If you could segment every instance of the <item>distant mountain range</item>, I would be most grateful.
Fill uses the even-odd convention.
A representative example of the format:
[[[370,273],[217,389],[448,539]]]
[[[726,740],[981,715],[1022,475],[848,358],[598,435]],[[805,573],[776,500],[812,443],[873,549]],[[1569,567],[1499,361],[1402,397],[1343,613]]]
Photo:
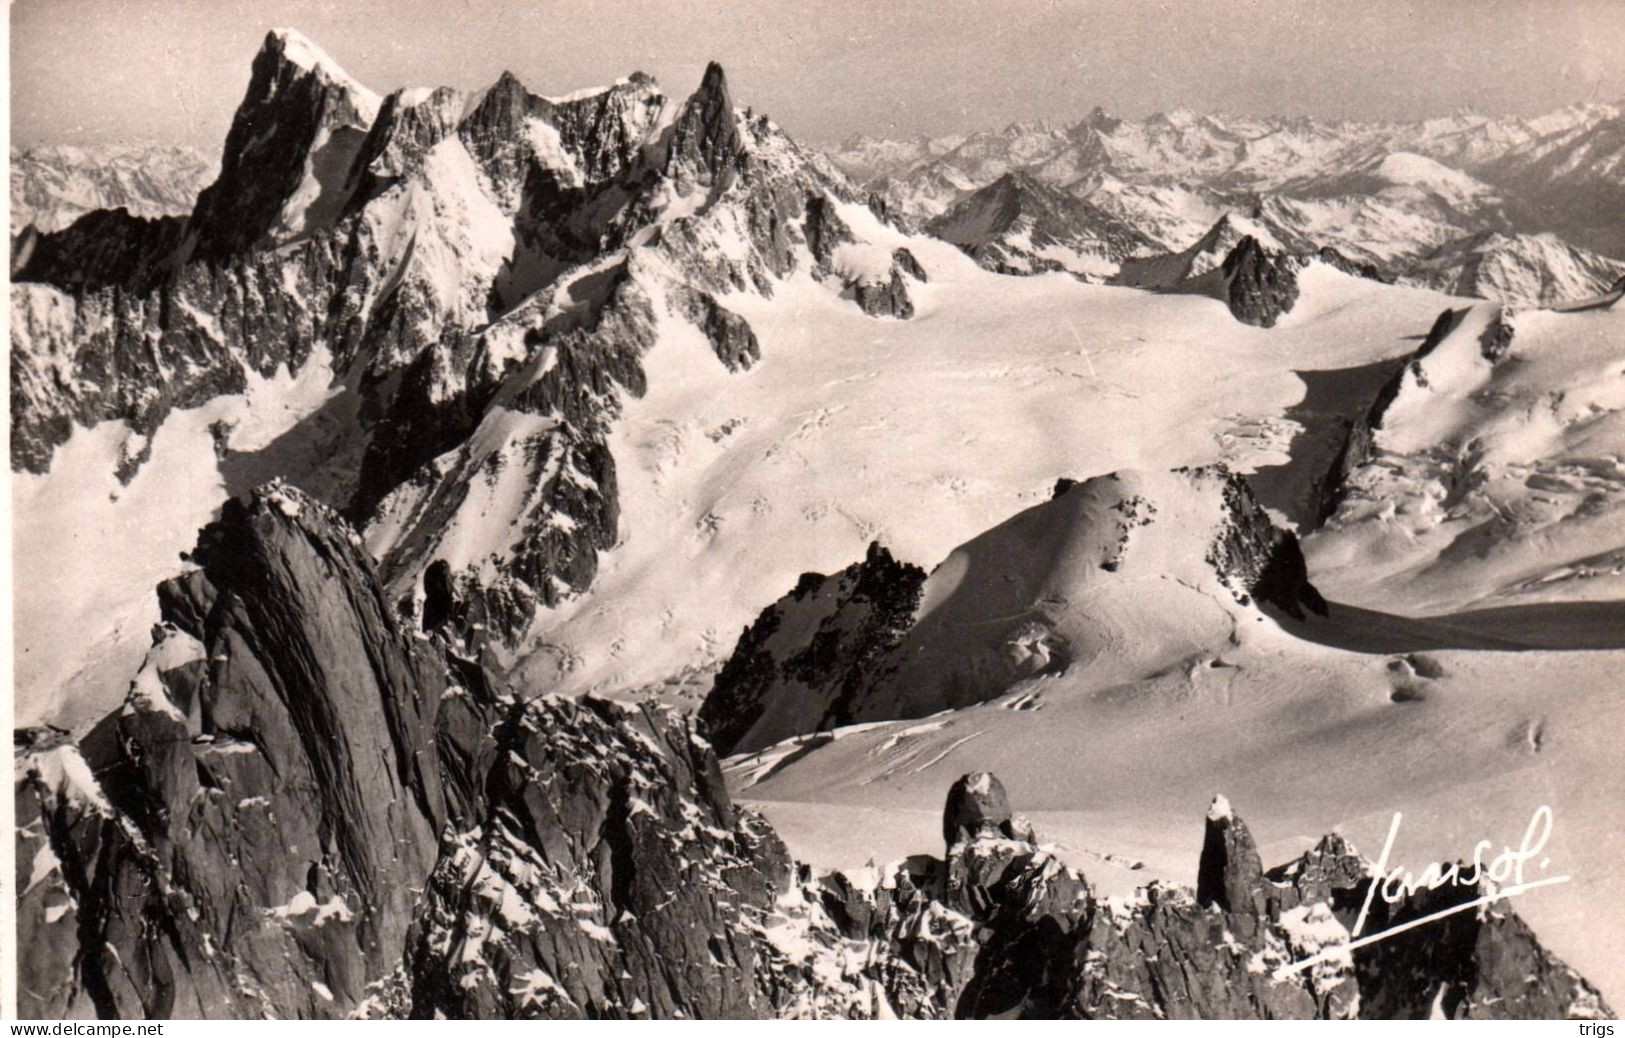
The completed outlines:
[[[1049,215],[1029,269],[1068,269],[1087,277],[1102,270],[1100,251],[1088,243],[1072,250],[1056,242],[1091,242],[1124,226],[1154,243],[1150,251],[1180,252],[1200,238],[1227,212],[1248,216],[1289,246],[1333,247],[1352,260],[1376,264],[1391,278],[1509,302],[1540,305],[1586,296],[1606,288],[1625,271],[1625,123],[1619,104],[1579,104],[1533,119],[1463,115],[1414,123],[1360,123],[1223,117],[1178,111],[1132,122],[1096,110],[1073,126],[1021,123],[965,136],[892,140],[856,136],[830,149],[835,162],[884,201],[887,211],[976,251],[1011,273],[1010,253],[1024,251],[1006,230],[987,230],[979,241],[966,240],[963,204],[995,185],[1002,198],[1016,190]],[[1093,207],[1057,217],[1058,206],[1039,186],[1049,186]]]
[[[12,150],[10,158],[11,233],[14,237],[29,225],[43,233],[60,230],[88,212],[124,207],[136,216],[155,217],[190,213],[198,193],[214,175],[217,159],[189,146],[124,143],[80,146],[58,145]]]

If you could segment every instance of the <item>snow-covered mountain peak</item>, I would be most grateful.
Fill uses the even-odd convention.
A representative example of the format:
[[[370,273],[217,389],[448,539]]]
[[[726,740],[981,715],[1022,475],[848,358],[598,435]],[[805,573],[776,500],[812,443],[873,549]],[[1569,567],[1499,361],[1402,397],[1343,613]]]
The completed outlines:
[[[1182,251],[1126,260],[1114,279],[1114,283],[1149,289],[1172,289],[1219,270],[1234,250],[1249,239],[1258,247],[1273,253],[1285,252],[1285,247],[1264,223],[1234,211],[1225,211],[1195,243]]]
[[[250,82],[225,141],[218,179],[200,194],[177,262],[196,257],[220,258],[257,247],[286,244],[328,225],[340,215],[353,189],[346,177],[382,105],[378,96],[352,79],[317,47],[296,33],[278,30],[269,33],[253,62]]]
[[[1043,552],[1039,566],[1053,566],[1054,590],[1067,597],[1078,597],[1081,586],[1133,580],[1158,573],[1190,589],[1227,589],[1243,604],[1250,595],[1274,599],[1281,609],[1297,613],[1305,603],[1317,608],[1318,598],[1303,573],[1301,556],[1291,535],[1275,529],[1257,502],[1246,480],[1222,465],[1172,470],[1122,470],[1063,489],[1044,508],[1056,513],[1050,535],[1065,539]],[[1265,586],[1264,573],[1276,565],[1296,570],[1290,582]],[[1013,550],[1013,559],[1032,555],[1032,551]],[[1085,562],[1082,569],[1064,559]]]
[[[352,96],[365,121],[370,123],[375,116],[381,100],[379,96],[355,79],[323,49],[296,29],[283,27],[270,30],[262,48],[283,60],[320,77],[342,88]]]
[[[1489,189],[1470,176],[1425,156],[1410,152],[1393,152],[1384,156],[1374,170],[1376,176],[1392,184],[1422,186],[1448,194],[1462,196],[1481,194]]]
[[[358,162],[370,175],[386,181],[406,175],[431,147],[454,130],[469,102],[461,92],[449,87],[433,88],[410,88],[396,91],[386,97],[372,126]]]
[[[1128,225],[1100,209],[1034,177],[1029,171],[1016,169],[963,200],[927,225],[930,233],[956,245],[988,269],[1008,273],[1033,273],[1058,269],[1087,280],[1101,281],[1115,272],[1123,259],[1154,248],[1153,243]]]
[[[1071,128],[1071,133],[1080,138],[1088,132],[1097,131],[1106,134],[1112,133],[1121,125],[1123,120],[1106,110],[1102,106],[1096,105],[1089,114]]]
[[[648,87],[658,87],[654,77],[641,71],[635,71],[628,76],[621,78],[611,84],[577,89],[560,95],[550,95],[545,99],[554,105],[564,105],[600,96],[614,90],[637,89]]]
[[[1159,111],[1150,116],[1146,121],[1148,125],[1161,125],[1180,130],[1188,130],[1194,128],[1203,118],[1197,113],[1189,109],[1180,108],[1167,111]]]
[[[1232,211],[1221,216],[1199,243],[1209,248],[1219,248],[1236,243],[1243,238],[1250,237],[1266,248],[1281,249],[1283,245],[1264,224],[1249,216]]]
[[[708,64],[699,86],[686,102],[673,127],[669,157],[671,171],[677,172],[679,163],[687,166],[687,171],[707,183],[723,174],[741,148],[741,136],[725,73],[721,65],[713,60]]]

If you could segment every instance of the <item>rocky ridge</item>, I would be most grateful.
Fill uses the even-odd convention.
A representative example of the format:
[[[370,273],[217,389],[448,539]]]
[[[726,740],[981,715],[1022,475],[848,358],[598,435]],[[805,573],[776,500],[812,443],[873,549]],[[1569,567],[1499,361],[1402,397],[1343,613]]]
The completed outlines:
[[[1351,1016],[1366,1008],[1386,1015],[1599,1016],[1609,1013],[1592,989],[1537,944],[1513,913],[1494,910],[1289,975],[1275,969],[1346,938],[1347,917],[1371,880],[1366,865],[1331,836],[1300,861],[1265,875],[1244,826],[1226,812],[1210,813],[1197,893],[1153,886],[1132,903],[1096,898],[1082,875],[1040,844],[992,775],[967,775],[950,789],[944,815],[945,859],[913,859],[896,869],[819,873],[793,864],[765,821],[731,803],[715,753],[687,719],[661,707],[517,695],[498,681],[476,627],[458,622],[465,604],[433,595],[438,628],[409,630],[395,623],[359,536],[335,512],[289,486],[269,483],[199,534],[194,570],[160,588],[165,620],[123,706],[80,743],[51,728],[19,731],[16,762],[21,940],[43,952],[22,961],[21,1010],[32,1017],[505,1017],[509,1018]],[[1384,926],[1434,903],[1380,912]]]
[[[1061,270],[1087,280],[1103,280],[1130,256],[1157,248],[1154,243],[1129,225],[1086,202],[1019,171],[1010,173],[963,199],[925,225],[926,232],[958,246],[985,268],[1001,273],[1026,274]]]
[[[1385,276],[1374,266],[1350,260],[1335,249],[1302,242],[1287,246],[1273,228],[1254,219],[1228,214],[1220,218],[1201,239],[1180,252],[1138,256],[1124,259],[1109,283],[1152,290],[1209,295],[1224,302],[1234,318],[1243,323],[1268,329],[1292,309],[1299,297],[1298,273],[1315,261],[1354,276],[1383,280]]]
[[[1330,545],[1342,537],[1381,538],[1391,559],[1414,558],[1429,582],[1449,581],[1459,558],[1467,554],[1493,563],[1493,577],[1479,578],[1474,588],[1483,598],[1606,598],[1605,588],[1617,579],[1618,562],[1608,534],[1621,520],[1614,498],[1623,481],[1617,465],[1596,453],[1599,439],[1617,426],[1620,412],[1611,401],[1620,320],[1614,292],[1559,308],[1527,312],[1488,303],[1442,311],[1416,350],[1378,391],[1363,415],[1352,422],[1320,486],[1320,539]]]
[[[1407,282],[1437,289],[1451,295],[1507,301],[1532,306],[1548,306],[1579,302],[1597,294],[1625,274],[1625,262],[1573,247],[1554,234],[1512,235],[1488,231],[1448,244],[1420,258],[1406,273]]]
[[[1196,889],[1155,883],[1127,898],[1097,896],[1081,872],[1061,862],[1020,816],[1012,813],[1002,784],[992,774],[975,772],[952,784],[944,813],[945,859],[919,858],[886,870],[802,872],[800,888],[780,904],[811,903],[847,939],[845,948],[808,925],[794,932],[809,970],[823,976],[843,971],[860,1010],[868,987],[875,1010],[903,1017],[1126,1019],[1442,1018],[1595,1017],[1611,1013],[1593,989],[1533,942],[1524,923],[1504,907],[1452,916],[1448,922],[1340,953],[1372,881],[1370,865],[1334,833],[1295,860],[1265,871],[1246,826],[1220,796],[1208,813]],[[1374,934],[1431,911],[1472,900],[1475,890],[1449,889],[1388,903],[1378,898],[1366,931]],[[1288,969],[1296,962],[1329,951],[1334,952],[1308,968]]]
[[[1292,617],[1325,612],[1326,604],[1310,582],[1296,536],[1273,525],[1244,478],[1221,466],[1164,473],[1122,472],[1078,483],[1062,479],[1050,501],[1027,510],[958,548],[931,573],[897,560],[880,544],[871,545],[865,559],[834,575],[804,574],[794,591],[763,611],[741,635],[697,714],[709,737],[724,754],[745,751],[854,723],[918,717],[997,698],[1020,684],[1110,655],[1162,666],[1164,647],[1155,632],[1167,624],[1149,604],[1156,595],[1126,591],[1138,573],[1177,573],[1177,596],[1195,595],[1228,614],[1264,603]],[[1120,644],[1132,629],[1139,647],[1127,652]],[[1087,596],[1094,604],[1087,611],[1072,605]]]
[[[36,1017],[620,1017],[1347,1016],[1607,1015],[1595,992],[1539,946],[1514,914],[1495,909],[1288,975],[1275,968],[1347,938],[1347,918],[1371,881],[1367,866],[1333,836],[1297,862],[1265,874],[1244,825],[1226,809],[1210,812],[1196,893],[1153,886],[1132,903],[1096,898],[1083,877],[1042,846],[992,775],[967,775],[950,789],[942,822],[947,854],[882,871],[819,873],[794,865],[766,822],[731,803],[716,754],[687,718],[658,706],[518,695],[499,681],[479,629],[438,570],[419,630],[399,625],[357,533],[334,511],[285,484],[266,484],[201,532],[190,571],[159,588],[165,619],[123,705],[80,743],[56,729],[20,730],[15,761],[21,940],[42,952],[21,961],[21,1011]],[[1428,895],[1378,912],[1382,926],[1437,907]],[[897,568],[873,552],[871,569]]]
[[[133,478],[170,414],[242,392],[252,383],[329,367],[335,405],[295,420],[277,444],[319,443],[283,476],[317,494],[362,529],[396,600],[416,600],[426,567],[449,561],[466,592],[490,596],[489,618],[514,638],[540,609],[585,589],[617,535],[618,495],[606,437],[625,399],[646,390],[640,358],[665,320],[693,322],[729,369],[745,369],[760,352],[748,323],[721,300],[731,292],[771,294],[778,280],[809,269],[868,314],[900,319],[913,313],[908,286],[928,276],[915,258],[847,236],[839,248],[815,257],[810,225],[856,203],[857,192],[825,159],[802,149],[767,119],[735,108],[722,68],[713,65],[688,99],[670,98],[641,73],[599,92],[555,101],[532,94],[511,74],[471,99],[445,88],[373,95],[296,32],[268,34],[223,152],[219,175],[184,220],[93,213],[64,231],[31,239],[13,286],[13,468],[43,474],[74,430],[112,421],[129,428],[120,479]],[[223,471],[259,464],[228,425],[215,432]],[[493,497],[507,502],[504,515],[489,513]]]
[[[335,512],[284,484],[265,485],[200,534],[195,570],[159,589],[167,620],[124,705],[80,743],[50,728],[20,731],[16,766],[22,933],[50,953],[22,963],[24,1015],[135,1018],[301,1016],[768,1016],[773,1007],[755,978],[758,952],[746,912],[765,909],[790,876],[783,849],[763,822],[729,803],[716,758],[685,719],[659,708],[553,698],[521,700],[497,681],[477,632],[450,622],[431,632],[398,626],[358,535]]]

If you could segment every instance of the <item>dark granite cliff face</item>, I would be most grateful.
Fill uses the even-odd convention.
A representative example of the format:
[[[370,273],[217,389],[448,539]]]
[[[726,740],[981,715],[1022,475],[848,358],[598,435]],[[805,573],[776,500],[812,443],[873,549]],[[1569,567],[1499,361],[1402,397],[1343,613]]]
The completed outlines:
[[[756,958],[746,912],[764,910],[788,884],[789,862],[770,829],[729,802],[715,755],[683,718],[662,710],[595,701],[517,700],[495,683],[475,631],[452,622],[461,608],[440,588],[441,627],[431,634],[398,626],[359,539],[337,514],[288,486],[266,486],[204,530],[192,557],[200,568],[162,587],[165,622],[124,706],[77,746],[63,733],[40,728],[19,733],[16,792],[25,892],[19,904],[23,939],[51,952],[23,962],[23,1011],[27,1016],[182,1017],[386,1015],[604,1016],[617,1015],[763,1016],[774,1010],[755,982]]]
[[[378,99],[347,77],[310,44],[297,35],[281,30],[269,33],[253,63],[250,83],[225,141],[219,178],[201,193],[188,229],[187,258],[224,261],[252,248],[283,243],[321,228],[345,208],[346,176],[377,113]],[[296,210],[289,207],[299,192],[307,193]]]
[[[669,170],[679,175],[687,174],[718,188],[725,187],[724,179],[733,168],[742,150],[741,137],[734,118],[733,104],[722,66],[712,61],[707,67],[698,90],[688,101],[675,125],[668,153]]]
[[[133,215],[122,209],[90,211],[59,231],[43,234],[29,226],[14,240],[10,272],[13,281],[50,283],[75,291],[149,283],[158,275],[157,267],[180,246],[187,220],[173,216],[149,218]]]
[[[773,1015],[774,1006],[755,981],[758,953],[751,924],[789,884],[789,858],[764,821],[731,805],[716,758],[685,722],[655,707],[547,697],[511,707],[489,731],[496,750],[470,824],[444,833],[434,871],[428,876],[406,952],[405,977],[411,1015],[481,1018],[554,1017],[750,1018]]]
[[[194,263],[147,294],[114,286],[52,299],[21,284],[13,288],[11,371],[12,462],[14,469],[45,473],[56,451],[75,429],[108,420],[123,420],[138,434],[150,436],[173,410],[198,406],[218,396],[244,391],[251,373],[269,378],[281,365],[299,371],[319,344],[348,343],[363,324],[341,293],[344,270],[343,242],[321,236],[276,253],[255,253],[223,268]],[[97,268],[87,268],[82,277],[95,278]]]
[[[350,174],[352,190],[362,203],[419,168],[428,152],[438,143],[458,132],[466,100],[458,91],[448,87],[439,87],[429,92],[427,97],[413,97],[404,90],[397,90],[382,101],[376,119],[372,122]]]
[[[897,561],[883,546],[872,543],[864,560],[835,575],[805,574],[789,596],[765,610],[743,634],[697,714],[708,736],[724,754],[732,751],[790,685],[796,686],[800,695],[815,702],[802,708],[811,723],[808,730],[822,730],[848,723],[864,692],[888,671],[887,661],[913,623],[926,573],[921,568]]]
[[[69,969],[55,962],[39,977],[25,972],[29,1015],[64,1016],[87,1012],[116,1017],[322,1015],[356,1004],[371,983],[395,969],[418,884],[430,868],[447,809],[433,750],[436,713],[447,682],[445,666],[429,648],[395,626],[360,542],[338,515],[291,489],[267,486],[203,531],[193,556],[200,568],[167,584],[160,596],[167,620],[124,705],[76,747],[58,744],[55,765],[37,751],[42,736],[27,733],[18,760],[19,842],[30,854],[53,856],[60,865],[40,881],[56,900],[40,914],[23,913],[22,931],[43,944],[78,948]],[[63,769],[79,778],[66,784],[54,777]]]

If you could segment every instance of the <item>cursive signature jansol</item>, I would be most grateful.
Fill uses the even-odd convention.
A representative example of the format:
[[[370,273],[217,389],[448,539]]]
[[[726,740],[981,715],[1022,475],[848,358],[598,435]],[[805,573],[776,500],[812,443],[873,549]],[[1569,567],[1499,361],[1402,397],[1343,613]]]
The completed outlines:
[[[1480,840],[1474,847],[1470,864],[1433,862],[1415,874],[1400,866],[1388,867],[1403,815],[1396,811],[1380,856],[1373,869],[1373,878],[1347,942],[1330,946],[1316,954],[1278,968],[1274,976],[1280,978],[1420,926],[1536,889],[1569,881],[1567,875],[1531,879],[1526,870],[1533,862],[1535,870],[1546,870],[1551,860],[1542,854],[1552,832],[1553,811],[1545,804],[1535,810],[1518,848],[1504,847],[1488,861],[1484,860],[1494,846],[1492,840]],[[1400,903],[1423,888],[1434,890],[1448,886],[1476,888],[1487,880],[1489,892],[1474,900],[1468,901],[1370,935],[1362,936],[1372,906],[1379,895],[1388,904]]]

